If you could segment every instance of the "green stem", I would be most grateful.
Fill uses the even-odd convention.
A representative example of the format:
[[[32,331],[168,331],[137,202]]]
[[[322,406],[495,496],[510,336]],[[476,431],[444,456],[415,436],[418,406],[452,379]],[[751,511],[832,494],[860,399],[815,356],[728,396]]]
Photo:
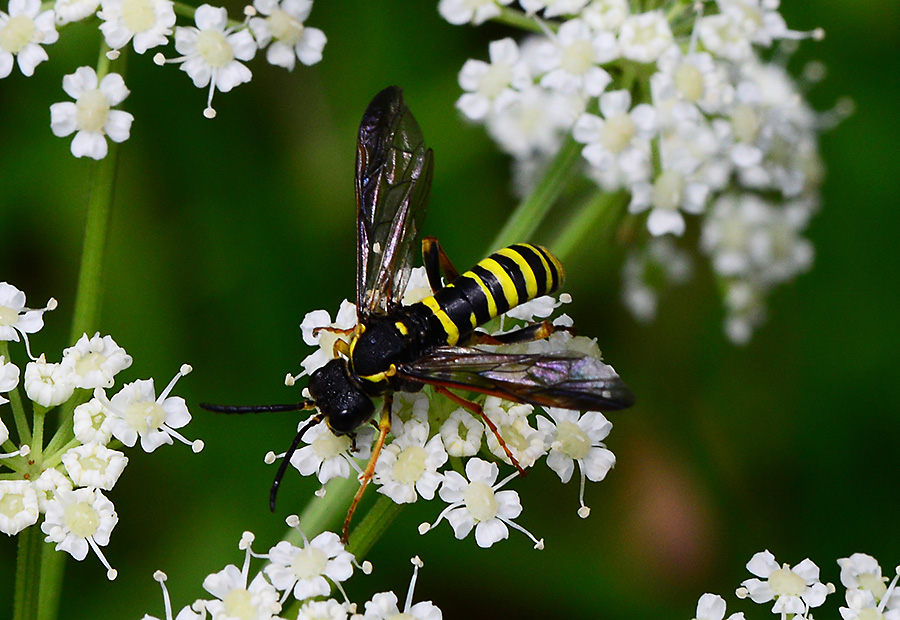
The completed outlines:
[[[560,23],[542,20],[540,24],[537,19],[529,16],[522,11],[505,7],[499,7],[501,12],[500,15],[491,19],[492,21],[514,27],[523,30],[540,34],[544,34],[546,29],[541,26],[542,22],[547,29],[556,32]]]
[[[32,442],[32,436],[31,429],[26,417],[18,386],[6,394],[12,409],[18,438],[20,445],[30,445]],[[3,339],[0,343],[0,356],[6,362],[10,362],[8,346],[8,342]]]
[[[31,620],[38,618],[40,575],[40,564],[39,560],[42,543],[40,530],[35,526],[31,526],[19,533],[16,573],[16,586],[14,596],[14,607],[13,620]]]
[[[334,531],[339,526],[347,508],[359,487],[359,483],[355,476],[346,479],[342,478],[333,479],[327,483],[325,496],[321,498],[317,497],[310,500],[299,516],[302,532],[310,539],[327,530]],[[299,531],[292,527],[283,539],[295,545],[302,544],[303,539]]]
[[[113,142],[106,157],[94,164],[92,172],[81,264],[78,281],[71,335],[70,340],[74,343],[82,334],[95,332],[97,328],[100,304],[102,264],[110,217],[117,164],[118,146]]]
[[[372,506],[358,526],[353,530],[346,548],[357,558],[363,558],[380,538],[399,514],[404,505],[395,503],[391,498],[380,494],[374,506]]]
[[[581,146],[568,135],[559,151],[550,163],[542,179],[527,198],[516,208],[492,243],[491,250],[495,250],[513,243],[529,240],[541,224],[556,200],[576,170],[580,157]]]
[[[576,211],[568,220],[565,226],[559,232],[549,245],[555,255],[563,261],[570,256],[572,252],[587,234],[592,234],[598,231],[607,236],[613,231],[616,222],[621,218],[621,213],[627,202],[628,194],[623,191],[609,193],[601,191],[597,191],[590,196]]]

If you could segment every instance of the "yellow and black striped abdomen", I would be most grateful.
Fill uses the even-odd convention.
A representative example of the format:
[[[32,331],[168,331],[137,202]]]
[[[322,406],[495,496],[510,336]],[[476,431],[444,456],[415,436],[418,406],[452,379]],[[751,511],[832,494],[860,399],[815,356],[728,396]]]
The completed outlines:
[[[515,244],[492,254],[478,263],[473,269],[462,274],[453,282],[437,292],[431,297],[420,302],[432,315],[429,322],[442,330],[441,342],[453,346],[477,327],[519,305],[535,298],[555,291],[563,280],[564,272],[561,264],[549,251],[540,246],[525,244]]]

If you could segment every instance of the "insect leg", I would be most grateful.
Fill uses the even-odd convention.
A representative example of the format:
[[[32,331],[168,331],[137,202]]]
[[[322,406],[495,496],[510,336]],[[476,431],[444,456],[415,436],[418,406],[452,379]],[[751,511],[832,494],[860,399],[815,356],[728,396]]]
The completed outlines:
[[[447,283],[451,283],[459,277],[459,274],[441,247],[437,239],[429,236],[424,238],[422,242],[423,260],[430,285],[433,291],[436,292],[443,287],[440,276],[442,270]]]
[[[485,413],[481,405],[457,395],[446,388],[439,385],[433,385],[434,389],[473,414],[480,416],[497,439],[499,444],[504,450],[507,456],[522,476],[526,475],[525,471],[521,466],[501,436],[497,427]]]
[[[380,420],[378,424],[379,434],[373,447],[371,456],[366,468],[359,478],[361,484],[350,506],[343,525],[343,532],[342,541],[346,544],[349,537],[349,525],[354,512],[369,482],[374,474],[375,465],[382,449],[387,435],[391,427],[391,422],[390,418],[392,403],[392,396],[388,393],[384,398],[384,403]]]
[[[490,335],[480,331],[476,331],[467,342],[468,345],[490,345],[494,346],[508,344],[529,342],[544,339],[550,336],[554,331],[566,331],[573,332],[572,328],[553,325],[549,320],[544,320],[504,334]]]

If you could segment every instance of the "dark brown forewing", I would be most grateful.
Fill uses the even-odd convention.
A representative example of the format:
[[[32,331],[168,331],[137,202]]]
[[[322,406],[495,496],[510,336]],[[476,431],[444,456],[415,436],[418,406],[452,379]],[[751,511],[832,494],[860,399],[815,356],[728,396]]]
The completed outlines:
[[[440,347],[414,362],[399,368],[398,376],[413,381],[463,389],[493,395],[513,401],[539,405],[586,411],[604,411],[624,409],[634,404],[634,396],[612,367],[593,357],[573,352],[564,352],[540,354],[509,354],[495,353],[467,347]]]
[[[365,112],[359,128],[356,169],[356,187],[358,242],[357,281],[357,312],[360,320],[371,314],[385,314],[398,305],[409,277],[412,249],[424,217],[433,170],[433,152],[426,148],[420,128],[403,100],[400,87],[391,86],[377,94]]]

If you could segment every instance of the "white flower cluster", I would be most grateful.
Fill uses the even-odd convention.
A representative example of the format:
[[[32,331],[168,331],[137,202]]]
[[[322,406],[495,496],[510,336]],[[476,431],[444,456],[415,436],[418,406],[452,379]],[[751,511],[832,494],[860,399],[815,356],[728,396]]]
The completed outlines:
[[[398,392],[394,394],[391,431],[375,465],[373,483],[380,492],[399,504],[439,498],[448,505],[432,525],[422,524],[419,531],[423,534],[446,518],[459,540],[473,531],[477,545],[486,548],[509,536],[509,527],[522,531],[541,549],[544,544],[514,521],[523,511],[517,492],[501,489],[517,475],[517,471],[499,481],[498,460],[511,465],[510,453],[522,469],[532,467],[542,456],[565,484],[571,479],[577,467],[580,484],[578,515],[588,517],[589,509],[584,503],[585,480],[602,481],[615,463],[615,456],[603,443],[613,426],[602,413],[546,408],[543,415],[536,415],[534,406],[509,402],[492,396],[478,398],[487,419],[481,419],[429,388],[417,393]],[[324,420],[304,434],[304,445],[294,452],[290,462],[303,476],[315,475],[323,485],[333,478],[361,474],[370,455],[375,431],[370,425],[361,426],[354,438],[332,434]],[[334,324],[324,309],[308,313],[301,326],[305,342],[320,347],[301,363],[307,375],[333,359],[335,338],[346,332],[348,338],[356,324],[355,305],[344,301]],[[539,352],[575,350],[601,357],[595,341],[560,330],[545,340],[501,347],[508,352]],[[544,296],[515,308],[515,318],[508,313],[503,320],[526,322],[548,317],[562,302]],[[426,277],[424,268],[416,268],[410,279],[410,289],[417,290]],[[554,321],[557,325],[572,325],[568,316],[562,315]],[[404,299],[405,303],[417,301],[413,296]],[[568,295],[561,295],[562,301],[572,301]],[[289,384],[300,377],[288,376]]]
[[[253,59],[257,51],[265,49],[268,63],[292,70],[297,60],[306,65],[313,65],[321,60],[326,37],[322,31],[304,24],[312,9],[313,0],[257,0],[245,9],[246,19],[241,22],[230,22],[225,8],[203,4],[195,9],[169,0],[56,0],[52,7],[42,11],[40,0],[9,0],[8,12],[0,11],[0,79],[8,77],[16,61],[23,75],[31,77],[37,65],[49,58],[44,47],[59,40],[57,28],[97,16],[110,61],[118,58],[120,50],[130,44],[136,53],[143,54],[150,49],[168,45],[171,38],[179,57],[167,61],[161,52],[153,58],[157,64],[178,63],[198,88],[209,88],[205,117],[215,117],[212,101],[215,90],[225,92],[251,79],[251,72],[244,63]],[[107,138],[118,143],[129,139],[133,117],[130,113],[111,109],[124,101],[130,92],[120,74],[84,66],[63,78],[63,89],[75,101],[52,104],[51,109],[51,129],[56,136],[64,137],[76,133],[70,148],[73,156],[103,159],[108,151]],[[176,14],[193,19],[195,26],[176,26]]]
[[[232,564],[206,577],[202,587],[214,598],[197,600],[179,611],[174,620],[228,620],[234,618],[252,618],[256,620],[280,620],[280,613],[291,595],[300,606],[296,616],[297,620],[392,620],[396,618],[407,618],[411,620],[441,620],[442,612],[428,600],[412,604],[415,583],[419,569],[423,564],[418,557],[412,559],[414,570],[403,609],[399,607],[398,598],[394,592],[379,592],[364,604],[364,614],[356,613],[357,605],[350,602],[341,584],[352,576],[354,565],[359,566],[351,553],[346,551],[337,534],[325,531],[309,541],[301,530],[302,546],[297,546],[287,541],[281,541],[264,554],[256,554],[250,549],[255,536],[250,532],[243,533],[239,547],[246,552],[242,568]],[[164,620],[173,620],[173,613],[165,582],[168,577],[158,570],[153,577],[162,585],[164,602]],[[250,557],[265,559],[269,563],[251,579],[250,572]],[[344,602],[330,597],[333,586],[343,595]],[[295,515],[286,519],[289,525],[296,528],[299,521]],[[366,573],[371,572],[371,565],[364,563],[361,570]],[[159,620],[156,616],[145,615],[142,620]]]
[[[822,606],[828,596],[836,591],[834,585],[820,582],[818,566],[807,558],[792,568],[789,564],[779,565],[769,550],[755,554],[747,564],[747,568],[755,577],[744,581],[735,593],[740,599],[750,598],[756,604],[773,603],[771,612],[782,618],[789,617],[799,620],[812,619],[811,609]],[[841,569],[840,580],[846,589],[845,598],[847,606],[839,609],[842,620],[900,620],[900,592],[896,588],[900,572],[900,565],[889,584],[876,559],[866,554],[855,553],[848,558],[839,559],[837,563]],[[725,619],[726,602],[720,595],[706,593],[699,598],[695,620],[721,620]],[[745,620],[744,612],[737,612],[728,616],[728,620]]]
[[[0,469],[6,470],[0,483],[0,531],[11,537],[42,520],[40,527],[49,542],[81,561],[91,548],[106,567],[111,580],[116,575],[99,548],[108,544],[111,531],[119,521],[113,505],[102,492],[112,490],[129,460],[117,447],[134,446],[138,439],[147,453],[175,439],[191,445],[196,453],[204,447],[201,441],[190,442],[176,431],[192,419],[183,398],[169,395],[178,378],[191,371],[186,364],[157,398],[152,379],[128,383],[108,400],[105,390],[113,388],[115,375],[132,365],[132,358],[109,336],[82,336],[74,346],[64,349],[60,363],[47,362],[44,355],[33,357],[26,335],[39,331],[43,325],[43,313],[56,307],[53,299],[43,309],[26,309],[24,293],[6,282],[0,284],[0,413],[11,410],[19,444],[12,442],[9,429],[0,417],[0,443],[6,453],[0,454]],[[24,372],[9,358],[8,342],[21,338],[25,339],[28,358]],[[59,428],[50,440],[44,443],[45,416],[52,408],[60,408]],[[34,421],[29,427],[28,411],[18,390],[20,375]]]
[[[780,41],[822,36],[820,31],[805,33],[789,30],[778,10],[778,0],[725,0],[667,3],[666,8],[634,12],[637,5],[626,0],[519,0],[523,13],[508,6],[511,2],[440,0],[439,11],[449,22],[457,24],[513,15],[542,33],[517,42],[510,37],[489,44],[489,61],[466,60],[458,77],[463,93],[456,106],[471,121],[483,123],[500,147],[515,158],[516,178],[524,181],[523,193],[540,177],[533,172],[544,167],[570,135],[582,146],[584,173],[606,192],[624,190],[630,197],[628,212],[646,215],[646,231],[640,244],[649,257],[634,258],[625,271],[625,300],[639,319],[652,318],[658,289],[634,263],[660,260],[651,240],[665,235],[683,237],[689,221],[697,220],[702,233],[701,247],[722,282],[727,313],[726,332],[734,342],[745,343],[765,315],[765,298],[771,289],[810,267],[813,247],[801,236],[817,206],[823,167],[818,156],[817,136],[829,123],[803,100],[803,89],[780,64],[764,60],[759,51]],[[680,266],[669,283],[683,280]]]

